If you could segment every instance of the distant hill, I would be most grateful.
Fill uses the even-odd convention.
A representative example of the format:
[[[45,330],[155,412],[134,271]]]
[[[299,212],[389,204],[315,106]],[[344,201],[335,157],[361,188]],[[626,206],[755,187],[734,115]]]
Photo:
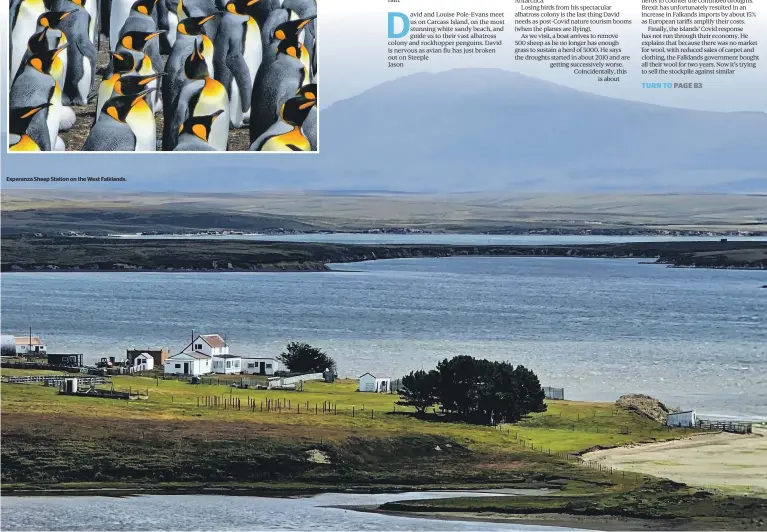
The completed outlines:
[[[744,193],[767,192],[767,113],[721,113],[684,110],[598,96],[507,71],[492,69],[460,69],[436,73],[420,73],[384,83],[359,95],[333,104],[320,113],[320,155],[207,158],[172,159],[174,164],[129,162],[134,171],[129,187],[156,190],[210,190],[299,189],[312,190],[442,192],[502,190],[536,192],[715,192]],[[53,156],[46,162],[54,176],[59,174],[66,156]],[[112,165],[98,164],[108,176],[107,168],[122,168],[127,159],[111,155]]]

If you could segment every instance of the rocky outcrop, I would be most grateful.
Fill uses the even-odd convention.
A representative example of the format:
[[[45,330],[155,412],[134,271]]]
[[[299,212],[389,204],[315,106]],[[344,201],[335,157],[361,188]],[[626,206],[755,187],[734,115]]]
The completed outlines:
[[[621,396],[616,402],[616,405],[629,410],[664,425],[666,424],[668,413],[674,411],[667,407],[657,399],[647,395],[639,394],[629,394]]]

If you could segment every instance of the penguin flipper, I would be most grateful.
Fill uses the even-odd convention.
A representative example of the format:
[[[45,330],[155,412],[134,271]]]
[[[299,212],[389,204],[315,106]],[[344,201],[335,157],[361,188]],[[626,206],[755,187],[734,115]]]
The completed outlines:
[[[187,85],[180,94],[175,105],[175,109],[169,129],[163,139],[163,151],[173,151],[178,142],[178,136],[180,127],[189,117],[192,111],[189,105],[192,96],[189,95],[191,87]]]
[[[253,86],[253,81],[250,75],[248,66],[242,54],[229,54],[227,57],[227,66],[229,71],[233,73],[234,79],[237,84],[240,94],[240,102],[242,111],[246,112],[250,110]],[[227,89],[230,86],[224,83],[224,85]]]

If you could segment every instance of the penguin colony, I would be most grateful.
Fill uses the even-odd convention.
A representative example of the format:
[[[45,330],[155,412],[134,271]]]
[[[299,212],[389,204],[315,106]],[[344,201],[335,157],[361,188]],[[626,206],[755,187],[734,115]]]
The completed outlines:
[[[248,134],[250,151],[317,151],[317,0],[10,0],[10,42],[9,151],[63,151],[67,148],[59,133],[71,130],[78,120],[92,120],[80,108],[95,104],[95,113],[82,151],[229,151],[236,129]],[[97,71],[97,50],[108,43],[109,63]]]

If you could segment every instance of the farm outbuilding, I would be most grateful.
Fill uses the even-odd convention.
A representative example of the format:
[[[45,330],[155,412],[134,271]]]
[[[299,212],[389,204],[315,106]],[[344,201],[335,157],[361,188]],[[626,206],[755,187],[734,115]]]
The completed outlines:
[[[126,359],[130,366],[135,366],[134,362],[135,358],[143,354],[149,354],[153,359],[153,366],[156,367],[163,366],[169,355],[168,349],[152,348],[147,349],[130,349],[126,350]]]
[[[141,371],[148,371],[153,369],[155,360],[153,356],[149,353],[144,352],[134,357],[130,366],[132,372]]]
[[[268,357],[242,357],[242,373],[251,374],[274,375],[275,372],[280,370],[279,363],[276,359]]]
[[[697,424],[697,420],[695,411],[684,411],[682,412],[669,412],[667,419],[667,426],[672,427],[695,427]]]
[[[208,374],[212,372],[212,358],[206,354],[195,352],[183,352],[172,356],[167,359],[164,366],[164,374],[175,374],[197,376]]]
[[[369,373],[365,373],[359,377],[359,392],[365,392],[388,393],[391,389],[391,378],[379,378]]]

